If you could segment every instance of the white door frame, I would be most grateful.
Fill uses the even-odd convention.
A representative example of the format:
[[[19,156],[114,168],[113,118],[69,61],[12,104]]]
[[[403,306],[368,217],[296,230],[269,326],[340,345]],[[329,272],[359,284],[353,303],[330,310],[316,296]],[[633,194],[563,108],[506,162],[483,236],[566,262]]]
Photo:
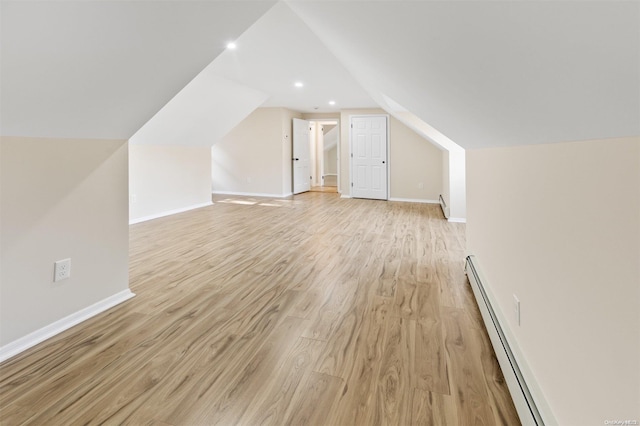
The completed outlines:
[[[391,179],[390,172],[390,122],[388,114],[358,114],[349,116],[349,173],[349,197],[353,198],[353,175],[352,177],[353,169],[353,146],[352,133],[353,123],[352,118],[384,117],[386,120],[386,128],[387,136],[386,141],[387,159],[386,163],[387,175],[387,202],[390,198],[390,183]],[[339,161],[338,166],[339,168]]]
[[[332,118],[327,118],[325,119],[309,119],[309,121],[316,122],[317,124],[322,126],[327,125],[336,125],[337,137],[337,189],[338,193],[341,193],[341,186],[340,188],[341,176],[340,168],[341,160],[340,162],[341,157],[340,153],[341,147],[341,126],[339,118],[330,119]]]
[[[295,129],[300,128],[309,129],[310,121],[301,119],[293,118],[292,123],[293,134],[292,141],[292,191],[294,195],[304,192],[309,191],[311,187],[311,179],[307,180],[306,177],[311,171],[310,158],[303,158],[302,161],[307,161],[307,173],[305,173],[305,177],[299,177],[306,182],[305,188],[302,190],[296,187],[296,173],[299,159],[295,156],[300,154],[296,152],[297,133]],[[307,133],[306,153],[302,153],[310,156],[310,148],[311,143],[310,136],[310,130],[305,130]],[[301,145],[305,147],[305,144]]]
[[[317,186],[318,178],[317,162],[318,162],[317,154],[318,146],[318,123],[312,120],[309,120],[310,130],[310,174],[312,177],[311,182],[311,186]]]

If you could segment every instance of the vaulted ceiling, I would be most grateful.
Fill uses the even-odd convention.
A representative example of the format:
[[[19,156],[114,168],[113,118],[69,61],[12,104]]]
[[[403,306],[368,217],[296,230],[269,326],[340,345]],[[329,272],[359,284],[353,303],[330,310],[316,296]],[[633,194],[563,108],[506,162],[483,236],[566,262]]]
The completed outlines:
[[[214,60],[131,138],[131,142],[137,144],[167,144],[210,145],[220,139],[257,107],[283,107],[302,112],[326,112],[337,111],[341,108],[378,107],[354,78],[297,15],[285,3],[277,3],[239,37],[233,40],[237,47],[235,50],[225,50]],[[295,81],[303,83],[303,87],[299,88],[294,86]],[[336,105],[328,105],[331,99]]]
[[[226,42],[238,37],[274,5],[274,0],[223,1],[4,1],[0,2],[1,86],[2,135],[18,136],[127,139],[225,49]]]
[[[545,143],[636,135],[640,135],[640,2],[528,1],[499,2],[493,1],[403,1],[337,2],[328,7],[321,1],[291,1],[290,5],[337,57],[373,96],[385,95],[465,148],[488,146]]]
[[[2,2],[1,98],[3,135],[57,137],[129,138],[166,105],[159,134],[174,130],[172,143],[214,143],[217,136],[258,106],[281,106],[304,111],[381,105],[392,113],[412,115],[466,148],[555,142],[640,135],[640,2],[458,1],[454,2],[376,1],[289,1],[282,3],[263,1],[128,1]],[[223,49],[230,40],[238,41],[235,52]],[[301,91],[293,87],[293,79],[306,83]],[[229,118],[221,119],[215,108],[229,112]],[[192,81],[190,95],[179,91]],[[210,84],[197,83],[199,78],[209,79]]]

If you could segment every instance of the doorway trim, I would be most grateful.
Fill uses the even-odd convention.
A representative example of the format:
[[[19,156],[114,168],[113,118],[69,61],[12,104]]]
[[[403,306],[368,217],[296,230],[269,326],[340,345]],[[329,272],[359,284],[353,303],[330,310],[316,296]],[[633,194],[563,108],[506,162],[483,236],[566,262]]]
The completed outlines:
[[[341,118],[307,118],[306,121],[314,122],[320,125],[335,124],[337,129],[337,190],[338,194],[342,194],[341,187],[341,148],[342,144],[341,125]]]
[[[293,195],[309,191],[311,187],[310,179],[305,178],[310,174],[310,159],[311,137],[310,120],[299,119],[294,117],[292,120],[292,162],[292,189]],[[305,137],[301,139],[300,135],[304,132]],[[302,139],[306,139],[306,143],[300,143]],[[304,176],[300,176],[300,170],[301,170]],[[306,161],[306,172],[304,169]]]
[[[391,166],[390,143],[390,121],[389,114],[355,114],[353,115],[349,115],[349,125],[348,129],[349,137],[349,142],[348,146],[349,150],[348,154],[349,168],[349,198],[353,198],[353,142],[352,138],[353,118],[385,117],[386,121],[386,142],[387,158],[386,162],[387,178],[387,197],[385,201],[389,201],[391,197],[390,191],[391,175]]]

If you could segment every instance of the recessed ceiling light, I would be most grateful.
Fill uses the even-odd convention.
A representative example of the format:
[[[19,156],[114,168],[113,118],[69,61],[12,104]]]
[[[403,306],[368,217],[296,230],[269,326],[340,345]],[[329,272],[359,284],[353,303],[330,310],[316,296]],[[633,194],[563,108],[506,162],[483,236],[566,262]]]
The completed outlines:
[[[238,47],[237,46],[234,42],[230,42],[227,44],[227,48],[230,50],[234,50]]]
[[[304,84],[303,83],[298,81],[299,82],[295,82],[294,85],[296,87],[300,88],[304,86]]]
[[[329,101],[329,105],[335,105],[336,103],[336,102],[332,100],[333,101]]]

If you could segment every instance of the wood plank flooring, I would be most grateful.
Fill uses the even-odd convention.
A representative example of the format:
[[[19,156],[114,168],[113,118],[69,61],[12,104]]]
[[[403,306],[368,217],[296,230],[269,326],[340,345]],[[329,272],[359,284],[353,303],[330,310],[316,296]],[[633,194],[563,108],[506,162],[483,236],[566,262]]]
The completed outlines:
[[[0,424],[8,425],[130,424],[135,425],[515,425],[520,424],[464,273],[464,225],[447,223],[437,205],[342,199],[331,193],[312,192],[285,199],[215,196],[213,206],[130,226],[130,286],[138,296],[53,338],[0,365]]]
[[[310,188],[310,192],[322,192],[337,193],[337,187],[335,186],[313,186]]]

